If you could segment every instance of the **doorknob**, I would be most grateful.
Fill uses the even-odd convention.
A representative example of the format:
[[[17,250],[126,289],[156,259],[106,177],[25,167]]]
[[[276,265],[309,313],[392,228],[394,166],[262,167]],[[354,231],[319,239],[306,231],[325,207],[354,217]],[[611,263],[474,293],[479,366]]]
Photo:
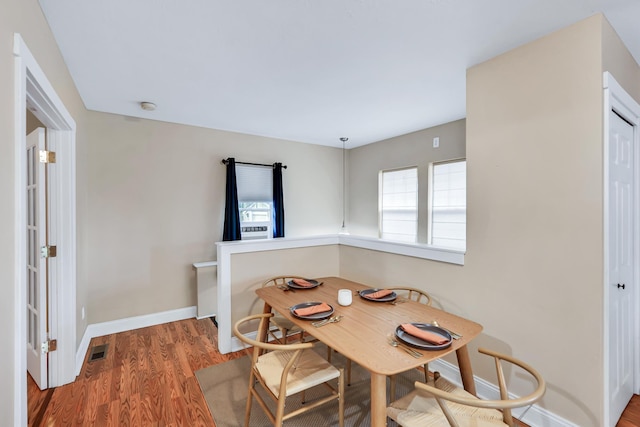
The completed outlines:
[[[622,288],[624,291],[625,287],[625,284],[622,284],[622,285],[618,283],[617,286],[617,288]]]

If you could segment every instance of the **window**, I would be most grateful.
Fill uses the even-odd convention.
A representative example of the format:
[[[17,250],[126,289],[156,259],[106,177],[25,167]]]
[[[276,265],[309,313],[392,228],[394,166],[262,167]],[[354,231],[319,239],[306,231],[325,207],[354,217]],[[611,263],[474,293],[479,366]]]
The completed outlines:
[[[416,242],[417,238],[417,169],[416,167],[398,170],[380,172],[379,184],[380,236],[383,239],[408,242]]]
[[[239,211],[242,240],[271,238],[273,235],[272,230],[273,186],[272,188],[273,176],[272,169],[267,167],[250,165],[244,165],[236,164],[236,174],[238,197],[238,207]]]
[[[465,250],[466,246],[466,159],[446,162],[432,163],[430,170],[429,225],[429,243],[433,245]]]

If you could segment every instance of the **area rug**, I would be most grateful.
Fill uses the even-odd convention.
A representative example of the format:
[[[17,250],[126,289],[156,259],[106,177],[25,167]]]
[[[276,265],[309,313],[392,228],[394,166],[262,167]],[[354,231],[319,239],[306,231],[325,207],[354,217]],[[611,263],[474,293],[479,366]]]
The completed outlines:
[[[196,371],[195,375],[203,392],[208,406],[217,427],[238,427],[243,426],[248,387],[250,360],[247,355],[237,359]],[[345,386],[345,427],[370,427],[370,383],[368,371],[353,362],[351,386]],[[326,404],[306,413],[285,421],[284,426],[325,427],[338,425],[338,401]],[[413,370],[396,377],[396,398],[399,398],[413,389],[414,381],[424,379],[422,371]],[[272,425],[254,398],[251,414],[250,427],[268,427]],[[287,402],[286,413],[301,406],[299,396],[291,396]],[[327,393],[327,389],[321,386],[307,392],[307,400]],[[345,358],[335,352],[331,362],[338,367],[345,367]],[[317,346],[320,354],[326,355],[326,347]],[[388,420],[388,426],[398,426],[392,420]],[[387,395],[389,395],[389,380],[387,386]]]

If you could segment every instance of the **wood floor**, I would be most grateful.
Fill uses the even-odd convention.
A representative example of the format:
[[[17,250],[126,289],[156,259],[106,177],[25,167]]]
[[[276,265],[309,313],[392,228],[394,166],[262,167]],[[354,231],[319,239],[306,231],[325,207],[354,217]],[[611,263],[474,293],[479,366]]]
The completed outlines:
[[[39,427],[66,426],[215,426],[194,374],[195,370],[243,356],[244,352],[221,355],[217,350],[217,329],[209,319],[189,319],[182,321],[174,322],[97,338],[91,341],[90,347],[108,343],[106,358],[98,360],[85,361],[80,374],[74,383],[41,392],[28,375],[28,412],[29,426]],[[640,427],[640,397],[635,395],[616,427]],[[527,427],[520,422],[519,427]]]
[[[29,377],[28,397],[29,425],[36,426],[215,426],[194,374],[196,370],[242,356],[243,352],[221,355],[217,350],[217,330],[210,319],[180,321],[92,339],[90,347],[108,343],[106,358],[84,363],[80,374],[74,383],[41,392]]]

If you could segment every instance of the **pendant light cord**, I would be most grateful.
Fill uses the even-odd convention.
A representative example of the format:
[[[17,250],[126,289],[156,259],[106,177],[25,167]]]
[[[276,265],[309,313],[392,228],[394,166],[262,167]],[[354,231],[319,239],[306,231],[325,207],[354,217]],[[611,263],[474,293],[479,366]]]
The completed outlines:
[[[345,230],[346,204],[346,162],[345,157],[346,155],[345,144],[348,139],[347,137],[341,137],[340,139],[342,142],[342,153],[343,157],[342,161],[343,165],[343,174],[342,178],[343,182],[343,206],[342,225],[342,229]]]

